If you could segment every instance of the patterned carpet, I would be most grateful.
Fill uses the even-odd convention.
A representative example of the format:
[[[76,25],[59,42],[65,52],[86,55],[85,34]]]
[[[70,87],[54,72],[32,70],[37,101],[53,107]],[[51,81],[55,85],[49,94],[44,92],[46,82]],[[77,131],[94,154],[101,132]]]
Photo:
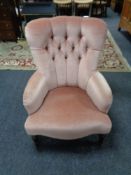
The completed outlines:
[[[19,40],[17,43],[13,42],[0,42],[0,69],[10,69],[17,70],[15,69],[22,70],[33,70],[35,69],[35,65],[33,64],[33,60],[29,49],[27,44],[25,40]],[[118,71],[127,72],[131,70],[131,69],[126,60],[123,56],[121,52],[110,33],[109,31],[107,37],[105,44],[105,46],[100,56],[99,60],[98,69],[101,71]]]

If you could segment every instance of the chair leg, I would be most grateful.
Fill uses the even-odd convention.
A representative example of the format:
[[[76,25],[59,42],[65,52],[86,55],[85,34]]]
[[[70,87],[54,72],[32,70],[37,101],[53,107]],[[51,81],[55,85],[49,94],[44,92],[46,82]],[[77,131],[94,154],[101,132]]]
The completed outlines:
[[[92,15],[92,4],[90,4],[89,7],[89,17],[93,16]]]
[[[101,145],[103,144],[104,139],[106,135],[100,134],[97,136],[99,137],[98,144]]]
[[[107,6],[104,6],[104,17],[107,17]]]
[[[118,27],[118,31],[122,30],[121,29],[121,27]]]
[[[36,145],[38,145],[38,136],[34,135],[35,136],[31,136],[33,141],[35,144]]]

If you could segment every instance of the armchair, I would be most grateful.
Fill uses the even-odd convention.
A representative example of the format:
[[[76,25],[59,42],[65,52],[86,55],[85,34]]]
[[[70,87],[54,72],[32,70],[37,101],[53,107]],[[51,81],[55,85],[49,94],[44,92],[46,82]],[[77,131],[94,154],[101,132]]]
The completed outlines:
[[[25,129],[28,135],[33,136],[41,135],[59,139],[65,139],[65,140],[81,138],[93,134],[107,134],[110,132],[112,125],[111,121],[107,113],[109,110],[112,103],[112,92],[107,82],[101,73],[97,71],[98,58],[104,43],[107,31],[105,23],[101,19],[91,18],[74,17],[60,16],[62,17],[45,18],[37,19],[28,23],[25,29],[25,34],[33,56],[37,69],[28,82],[23,95],[23,103],[28,113],[28,116],[25,123]]]

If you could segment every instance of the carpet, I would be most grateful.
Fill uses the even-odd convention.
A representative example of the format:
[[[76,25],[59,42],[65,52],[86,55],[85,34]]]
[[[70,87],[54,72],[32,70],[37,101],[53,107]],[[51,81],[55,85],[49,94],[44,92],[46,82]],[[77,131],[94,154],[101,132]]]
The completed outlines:
[[[19,40],[17,43],[13,42],[0,42],[0,69],[7,69],[30,70],[35,70],[35,65],[33,64],[33,60],[29,49],[27,44],[25,40]],[[131,69],[126,60],[123,56],[121,52],[111,35],[109,31],[108,30],[107,40],[106,38],[105,46],[100,56],[99,60],[98,69],[101,71],[130,71]]]
[[[128,62],[131,67],[131,34],[125,30],[118,31],[118,25],[120,21],[120,14],[119,14],[115,12],[110,8],[107,8],[107,17],[103,18],[103,19],[106,23],[108,27],[108,28],[117,44],[121,50],[124,56]]]
[[[0,73],[0,175],[40,175],[44,174],[49,175],[131,175],[131,124],[131,81],[131,73],[104,73],[105,76],[111,87],[113,92],[114,98],[113,104],[109,113],[113,124],[113,127],[111,132],[105,139],[102,147],[100,148],[95,145],[89,143],[89,137],[73,142],[69,143],[61,142],[51,139],[45,140],[45,144],[42,152],[37,152],[31,138],[26,135],[24,128],[24,123],[27,115],[23,107],[22,102],[22,95],[26,84],[33,71],[15,71],[1,70]]]

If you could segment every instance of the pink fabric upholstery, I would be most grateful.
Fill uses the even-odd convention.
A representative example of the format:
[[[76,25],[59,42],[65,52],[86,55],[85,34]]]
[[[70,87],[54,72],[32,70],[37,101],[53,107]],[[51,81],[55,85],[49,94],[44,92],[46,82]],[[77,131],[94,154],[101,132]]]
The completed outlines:
[[[23,97],[23,103],[29,115],[32,116],[32,115],[37,116],[44,107],[45,99],[48,98],[48,93],[52,90],[61,86],[73,86],[85,90],[98,110],[98,114],[101,111],[107,113],[111,105],[112,101],[112,95],[111,90],[109,86],[106,81],[100,73],[96,71],[97,67],[98,60],[100,52],[103,47],[107,31],[105,23],[101,19],[91,18],[74,17],[60,16],[62,17],[45,18],[47,19],[42,18],[40,19],[34,20],[28,23],[25,29],[26,38],[31,49],[32,54],[36,65],[38,69],[31,78],[26,86],[25,91]],[[34,134],[35,129],[37,132],[38,126],[36,121],[36,128],[31,132],[28,122],[31,121],[27,119],[26,124],[26,129],[27,133]],[[110,125],[109,129],[105,129],[105,132],[109,132]],[[46,134],[42,129],[41,134]],[[56,110],[59,110],[59,107],[56,107]],[[85,134],[88,134],[87,130]],[[56,119],[56,123],[58,122]],[[44,124],[44,118],[43,121]]]
[[[62,86],[69,85],[75,86],[79,85],[79,87],[86,90],[87,82],[92,73],[97,67],[98,58],[100,51],[103,46],[105,40],[106,32],[106,27],[103,21],[93,18],[69,17],[56,17],[48,19],[38,19],[31,22],[26,26],[26,37],[31,49],[32,55],[33,55],[35,64],[38,66],[38,70],[44,74],[44,75],[49,77],[51,85],[49,88],[53,88],[58,86]]]
[[[23,103],[25,107],[29,114],[30,114],[34,112],[39,108],[43,101],[48,91],[48,87],[46,77],[42,74],[40,72],[36,71],[33,75],[28,82],[28,86],[26,86],[23,97]]]
[[[87,84],[87,88],[86,90],[90,97],[99,110],[106,113],[108,112],[111,106],[112,102],[112,93],[110,88],[107,82],[103,76],[98,72],[94,72],[92,76],[90,78]]]
[[[25,124],[25,126],[26,130],[29,135],[42,135],[56,138],[61,139],[74,139],[90,135],[91,134],[102,134],[109,133],[112,125],[110,120],[107,114],[100,112],[97,108],[92,102],[88,96],[85,91],[75,87],[61,87],[50,91],[45,99],[45,100],[40,109],[35,113],[30,115],[27,120]]]

